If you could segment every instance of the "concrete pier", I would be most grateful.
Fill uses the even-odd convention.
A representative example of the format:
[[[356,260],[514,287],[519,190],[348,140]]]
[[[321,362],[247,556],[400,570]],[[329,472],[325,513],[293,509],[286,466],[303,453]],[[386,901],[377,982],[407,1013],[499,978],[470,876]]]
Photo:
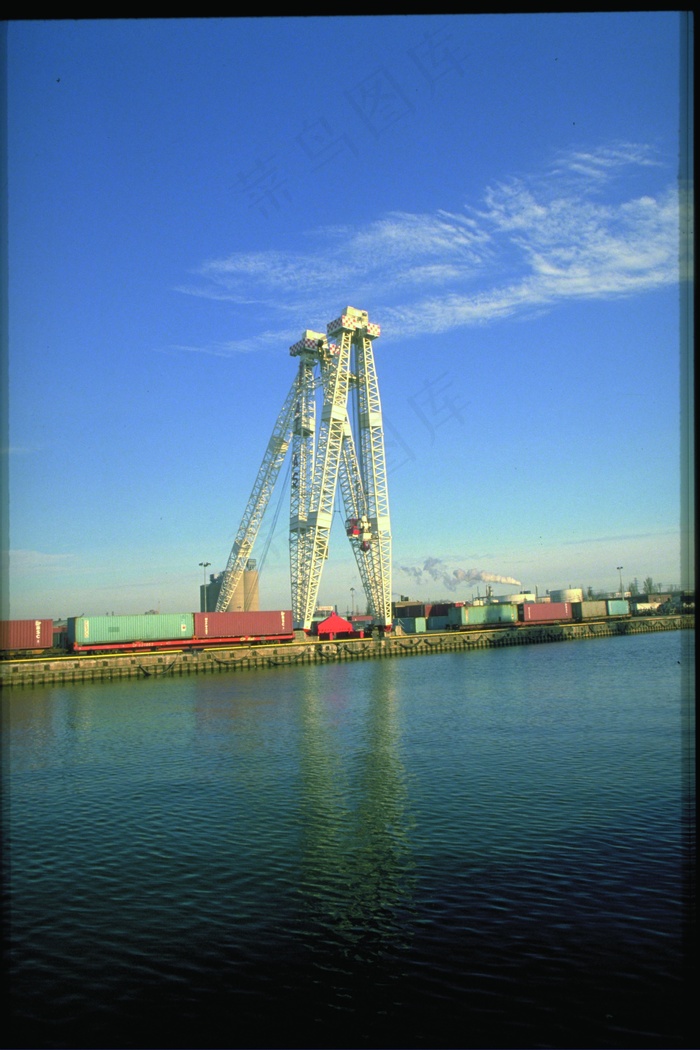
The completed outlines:
[[[657,616],[585,623],[520,625],[408,635],[389,635],[384,638],[340,640],[329,642],[310,640],[288,643],[230,648],[114,654],[95,656],[69,654],[59,657],[40,657],[3,661],[0,665],[0,687],[25,687],[199,674],[238,673],[262,668],[302,666],[331,662],[467,651],[505,646],[584,640],[618,635],[694,628],[694,616]]]

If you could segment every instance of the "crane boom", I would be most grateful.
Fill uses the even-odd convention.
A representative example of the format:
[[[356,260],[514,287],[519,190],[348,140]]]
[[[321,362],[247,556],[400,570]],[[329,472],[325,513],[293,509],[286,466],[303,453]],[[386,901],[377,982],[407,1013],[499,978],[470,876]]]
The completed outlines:
[[[299,379],[298,374],[294,380],[274,427],[269,441],[230,554],[217,601],[216,611],[225,611],[234,593],[246,563],[250,556],[268,503],[291,440],[292,422],[299,392]]]

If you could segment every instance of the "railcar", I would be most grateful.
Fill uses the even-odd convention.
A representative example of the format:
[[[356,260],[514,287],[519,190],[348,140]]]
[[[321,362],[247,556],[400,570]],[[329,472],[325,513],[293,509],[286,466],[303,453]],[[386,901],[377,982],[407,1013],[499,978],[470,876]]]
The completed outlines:
[[[0,652],[3,658],[35,654],[39,655],[54,648],[54,632],[52,619],[36,619],[0,621]]]
[[[0,623],[0,654],[3,659],[36,655],[61,655],[67,651],[84,654],[97,654],[168,649],[198,649],[214,646],[254,645],[268,643],[286,643],[294,640],[292,610],[151,614],[127,616],[69,617],[65,632],[55,633],[52,620],[8,621]]]
[[[286,642],[294,639],[293,623],[291,610],[254,611],[166,614],[148,614],[140,616],[106,617],[77,617],[68,619],[68,643],[71,651],[82,653],[98,653],[171,648],[190,649],[218,645],[260,644],[268,642]]]

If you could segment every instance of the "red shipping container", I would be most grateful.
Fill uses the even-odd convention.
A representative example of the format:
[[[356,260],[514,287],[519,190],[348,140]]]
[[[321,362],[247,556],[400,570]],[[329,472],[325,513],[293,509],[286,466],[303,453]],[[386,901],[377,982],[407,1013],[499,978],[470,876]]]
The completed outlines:
[[[526,603],[519,607],[522,609],[521,619],[525,622],[544,622],[556,620],[568,620],[572,619],[572,603],[568,602],[551,602],[547,603]]]
[[[0,649],[4,650],[27,649],[40,649],[51,648],[53,644],[53,621],[49,619],[35,619],[33,620],[13,620],[0,622]]]
[[[194,639],[219,638],[252,638],[260,636],[293,636],[293,620],[291,610],[275,610],[271,611],[242,611],[194,613]]]

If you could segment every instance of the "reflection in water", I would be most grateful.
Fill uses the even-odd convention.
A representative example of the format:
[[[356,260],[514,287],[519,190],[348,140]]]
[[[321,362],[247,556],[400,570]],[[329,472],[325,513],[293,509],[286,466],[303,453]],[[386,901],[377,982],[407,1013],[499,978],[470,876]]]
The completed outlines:
[[[330,1047],[575,1046],[668,1048],[679,1044],[680,770],[677,760],[679,640],[670,633],[559,646],[324,666],[20,692],[3,695],[7,797],[3,830],[10,848],[12,1015],[23,1036],[11,1046]]]
[[[376,663],[363,696],[354,698],[351,713],[332,694],[334,667],[317,680],[304,699],[301,762],[303,844],[301,893],[304,899],[305,920],[323,958],[322,965],[368,964],[385,959],[408,947],[416,870],[409,841],[410,817],[405,771],[400,754],[400,704],[389,667]],[[363,713],[353,725],[347,724],[350,713],[356,718],[360,707]]]

